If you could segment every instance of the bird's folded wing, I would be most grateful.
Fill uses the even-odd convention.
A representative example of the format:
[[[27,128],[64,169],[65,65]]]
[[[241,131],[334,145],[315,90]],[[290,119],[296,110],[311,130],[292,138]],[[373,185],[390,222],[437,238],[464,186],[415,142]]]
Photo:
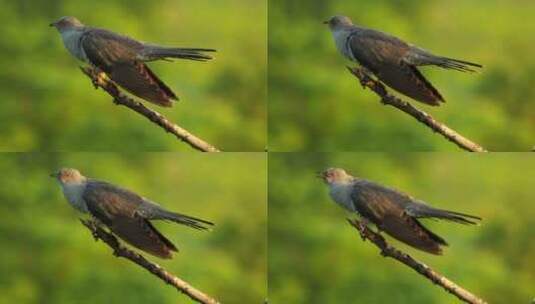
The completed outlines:
[[[407,43],[393,36],[380,32],[372,30],[358,30],[353,33],[348,40],[353,56],[365,67],[371,71],[382,81],[387,85],[395,90],[416,100],[432,105],[439,105],[443,98],[436,88],[433,87],[415,67],[403,60],[410,54],[411,48]]]
[[[411,197],[402,193],[375,183],[367,181],[356,181],[351,196],[356,210],[362,215],[372,220],[382,221],[385,216],[394,215],[399,215],[404,212],[404,208],[412,199]]]
[[[134,246],[157,256],[164,258],[171,258],[171,251],[178,251],[174,244],[164,236],[148,221],[140,216],[134,215],[134,217],[117,217],[109,227],[114,233],[130,244]]]
[[[380,68],[386,65],[398,65],[401,58],[403,58],[409,50],[409,45],[396,37],[378,31],[367,29],[361,29],[353,32],[348,39],[348,45],[354,57],[364,66],[373,72],[378,73]]]
[[[444,239],[428,230],[415,219],[405,212],[405,206],[410,203],[413,199],[409,196],[402,193],[371,182],[360,182],[355,184],[355,190],[352,197],[358,212],[365,217],[372,220],[376,224],[379,229],[384,231],[395,238],[410,245],[425,251],[435,254],[440,254],[441,250],[439,245],[447,245]]]
[[[130,62],[136,60],[138,53],[143,49],[143,45],[139,42],[124,36],[102,29],[91,29],[86,31],[81,38],[81,45],[89,61],[94,65],[100,68],[105,72],[109,72],[110,70],[115,64],[123,62]]]
[[[146,64],[138,61],[133,62],[117,63],[113,67],[109,73],[110,78],[119,85],[131,93],[143,99],[153,102],[162,106],[168,107],[172,106],[172,100],[177,100],[178,98],[170,88],[154,74]]]
[[[104,223],[110,225],[113,220],[118,217],[133,217],[138,206],[143,202],[143,198],[132,192],[108,183],[93,180],[88,182],[82,197],[85,201],[91,214],[96,217]]]
[[[104,182],[94,181],[90,181],[87,185],[83,195],[85,201],[91,214],[111,229],[118,236],[132,245],[160,257],[167,258],[171,256],[169,251],[177,251],[176,247],[166,238],[154,228],[150,222],[141,216],[138,211],[138,207],[142,204],[144,199],[140,196],[130,191]]]

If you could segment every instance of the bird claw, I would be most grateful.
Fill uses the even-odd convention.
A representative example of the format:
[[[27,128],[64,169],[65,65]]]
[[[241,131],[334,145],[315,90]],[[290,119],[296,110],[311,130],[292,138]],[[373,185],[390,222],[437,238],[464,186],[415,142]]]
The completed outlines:
[[[105,82],[107,77],[107,75],[101,70],[97,67],[93,67],[91,73],[92,71],[92,82],[95,89],[98,89],[101,84]]]

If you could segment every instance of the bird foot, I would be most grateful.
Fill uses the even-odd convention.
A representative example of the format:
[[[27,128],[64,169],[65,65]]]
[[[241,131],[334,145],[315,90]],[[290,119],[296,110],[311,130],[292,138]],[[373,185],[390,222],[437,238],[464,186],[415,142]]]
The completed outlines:
[[[91,233],[95,241],[98,241],[99,239],[97,231],[98,227],[98,224],[93,220],[89,220],[88,223],[91,227]]]
[[[367,69],[363,67],[359,67],[361,68],[356,68],[357,72],[358,70],[359,78],[358,76],[361,85],[363,88],[364,89],[367,87],[373,87],[375,83],[372,77],[372,73]]]
[[[103,72],[99,70],[98,69],[98,73],[96,79],[96,85],[94,82],[95,88],[98,88],[99,85],[103,83],[107,80],[107,75]]]
[[[97,67],[92,67],[92,72],[91,70],[92,76],[92,82],[95,89],[99,89],[97,88],[102,85],[107,80],[107,76],[106,73],[101,70]]]
[[[362,220],[358,222],[358,230],[360,234],[363,241],[366,239],[365,234],[365,230],[366,230],[369,223],[369,221],[368,220],[363,218],[364,219],[360,219]]]

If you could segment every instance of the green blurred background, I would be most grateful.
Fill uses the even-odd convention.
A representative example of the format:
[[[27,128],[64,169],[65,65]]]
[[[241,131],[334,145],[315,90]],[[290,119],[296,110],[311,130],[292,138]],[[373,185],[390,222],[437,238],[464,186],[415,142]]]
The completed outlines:
[[[482,226],[466,226],[448,222],[424,220],[423,224],[450,242],[443,256],[435,256],[418,251],[387,237],[391,244],[417,258],[455,282],[492,303],[527,303],[533,300],[535,283],[534,244],[535,219],[533,186],[535,167],[535,157],[530,154],[507,154],[475,155],[452,153],[373,154],[369,153],[304,154],[273,153],[269,160],[269,237],[269,295],[272,303],[455,303],[454,297],[405,266],[391,259],[382,258],[376,246],[362,241],[357,231],[347,223],[346,217],[354,217],[331,201],[326,184],[315,177],[316,172],[332,166],[345,168],[353,174],[398,189],[437,207],[482,216]]]
[[[443,95],[447,102],[438,108],[412,103],[467,137],[493,151],[529,151],[535,144],[533,137],[535,133],[535,45],[533,37],[535,30],[535,2],[523,0],[454,0],[450,1],[386,0],[353,1],[341,0],[269,0],[269,146],[272,151],[457,151],[458,148],[396,109],[381,105],[377,96],[369,90],[364,91],[356,79],[344,67],[350,64],[336,50],[330,31],[322,22],[333,15],[343,14],[351,17],[355,23],[390,33],[440,55],[482,63],[484,67],[481,74],[467,74],[435,68],[422,68],[423,72]]]
[[[262,303],[267,293],[266,277],[267,273],[267,161],[264,153],[203,155],[191,153],[186,154],[172,153],[121,154],[105,153],[33,154],[1,153],[0,158],[0,216],[0,303],[191,303],[189,299],[144,270],[128,261],[114,257],[110,248],[101,242],[95,242],[89,231],[78,222],[79,215],[65,200],[57,182],[48,175],[64,165],[77,168],[85,175],[111,182],[132,190],[161,204],[168,209],[213,221],[216,225],[212,232],[202,232],[182,226],[156,221],[152,223],[180,249],[171,261],[145,255],[150,259],[223,303]]]
[[[78,68],[81,64],[67,52],[57,31],[47,25],[65,15],[74,15],[87,25],[105,28],[128,35],[139,40],[172,46],[214,48],[218,50],[215,60],[204,63],[181,60],[171,62],[155,62],[148,64],[175,92],[181,100],[171,109],[147,104],[181,126],[225,151],[264,151],[266,144],[267,47],[267,2],[263,0],[206,0],[188,1],[174,0],[152,1],[136,0],[82,1],[56,0],[0,0],[0,16],[4,25],[0,29],[0,151],[192,151],[189,147],[127,108],[114,106],[111,97],[101,90],[95,91],[90,81]]]

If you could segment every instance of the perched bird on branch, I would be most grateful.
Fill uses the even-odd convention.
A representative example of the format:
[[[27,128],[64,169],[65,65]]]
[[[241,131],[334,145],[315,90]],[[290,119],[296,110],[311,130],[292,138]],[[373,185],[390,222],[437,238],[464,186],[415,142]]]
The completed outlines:
[[[158,60],[167,60],[171,58],[185,59],[199,61],[206,61],[213,58],[207,53],[216,51],[212,49],[198,48],[183,48],[167,47],[141,42],[125,36],[103,29],[86,26],[73,16],[61,17],[58,21],[49,24],[58,30],[67,49],[74,57],[95,67],[106,75],[117,84],[132,94],[145,100],[164,107],[171,107],[178,98],[172,90],[150,70],[145,63]]]
[[[104,224],[116,235],[133,246],[146,252],[164,259],[171,259],[173,251],[178,251],[176,247],[151,224],[150,220],[163,220],[173,222],[200,230],[206,230],[214,224],[205,220],[166,210],[159,205],[135,193],[112,184],[83,176],[77,169],[63,168],[51,175],[60,183],[64,196],[73,207],[81,212],[90,214],[100,224]]]
[[[348,174],[344,169],[336,168],[329,168],[317,175],[329,186],[329,194],[334,201],[348,211],[358,213],[365,224],[374,223],[379,231],[383,231],[400,241],[420,250],[437,255],[443,254],[441,246],[448,246],[444,239],[429,230],[420,223],[418,219],[423,218],[431,218],[445,220],[468,225],[475,225],[482,219],[476,216],[431,207],[424,202],[413,198],[401,192]]]
[[[421,73],[417,67],[421,66],[432,65],[447,69],[451,69],[464,72],[475,72],[474,68],[482,68],[482,65],[476,63],[434,55],[428,51],[405,42],[398,38],[382,32],[354,25],[349,17],[343,16],[334,16],[324,23],[328,25],[332,33],[338,51],[345,57],[353,62],[357,62],[368,71],[375,75],[380,80],[388,86],[397,91],[416,100],[429,105],[436,106],[445,101],[439,92]]]

